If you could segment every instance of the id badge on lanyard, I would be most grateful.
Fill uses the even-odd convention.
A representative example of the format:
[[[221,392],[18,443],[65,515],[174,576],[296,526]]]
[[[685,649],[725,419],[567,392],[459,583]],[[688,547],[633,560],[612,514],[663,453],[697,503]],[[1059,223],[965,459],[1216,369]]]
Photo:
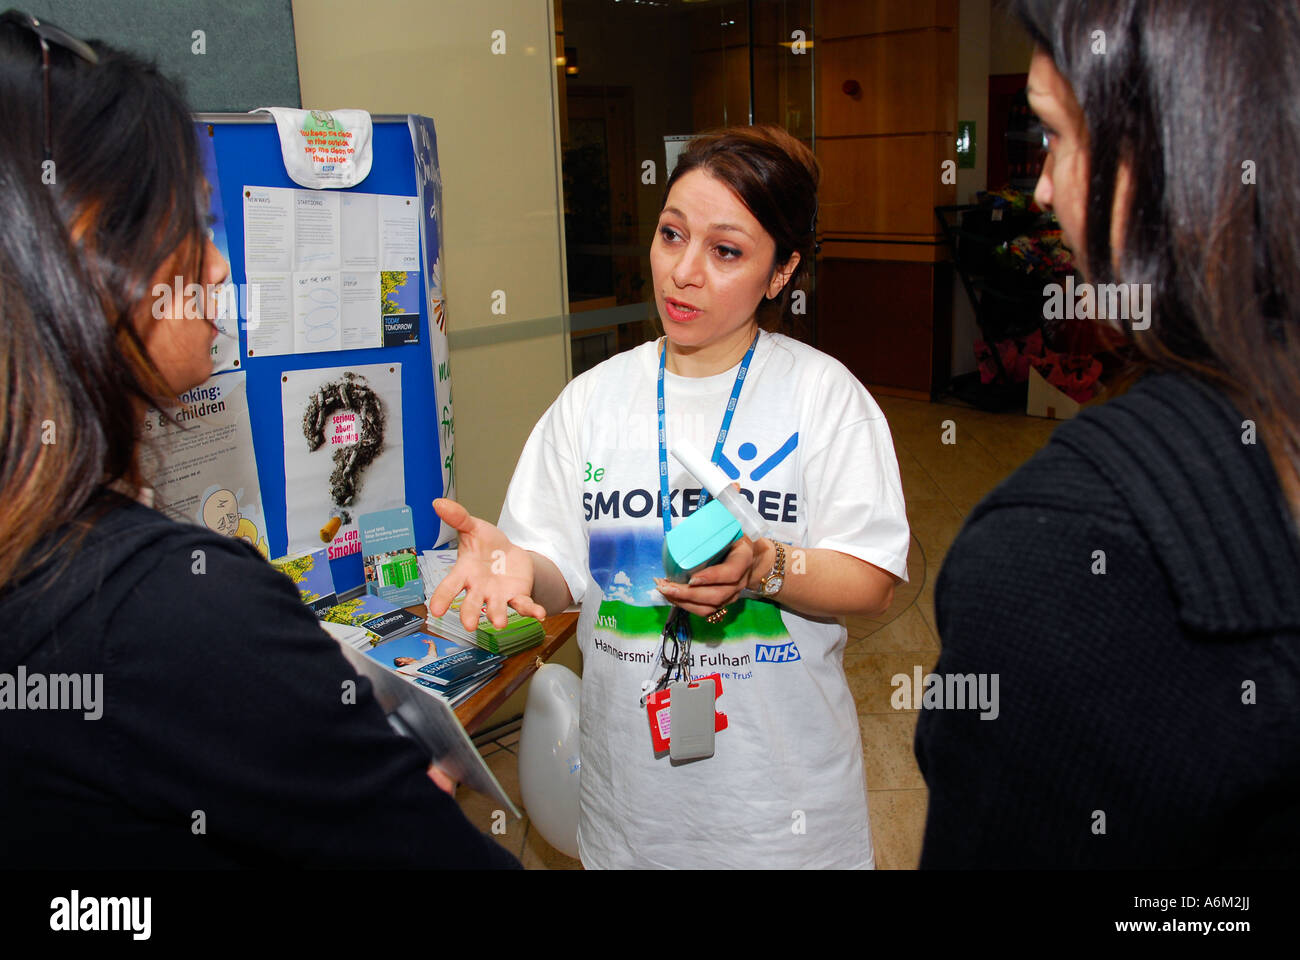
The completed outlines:
[[[674,762],[712,757],[715,746],[715,734],[728,726],[727,715],[716,711],[716,700],[722,693],[721,676],[715,673],[692,681],[690,675],[692,637],[688,613],[680,607],[673,607],[665,626],[650,678],[642,684],[641,704],[646,708],[656,757],[669,756]],[[666,342],[658,363],[657,402],[661,514],[666,536],[672,527],[668,474],[664,390],[667,350]],[[740,365],[715,444],[712,462],[718,463],[758,340],[756,333]],[[701,491],[699,507],[708,501],[708,491]],[[663,669],[657,681],[653,675]]]
[[[654,751],[658,758],[667,753],[674,762],[711,757],[714,752],[714,734],[728,727],[728,715],[716,711],[716,701],[722,690],[720,675],[715,673],[701,678],[697,681],[676,681],[649,696],[646,703]]]

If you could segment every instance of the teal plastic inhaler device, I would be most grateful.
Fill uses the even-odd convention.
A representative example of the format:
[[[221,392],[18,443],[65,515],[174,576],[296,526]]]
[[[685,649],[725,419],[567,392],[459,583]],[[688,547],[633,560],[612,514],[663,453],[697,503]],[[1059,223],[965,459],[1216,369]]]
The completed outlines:
[[[670,581],[686,583],[696,571],[721,561],[726,555],[732,543],[742,535],[741,526],[720,501],[713,499],[697,510],[670,531],[665,538],[663,549],[663,561],[666,577]]]
[[[668,532],[665,538],[662,555],[666,578],[671,581],[685,583],[695,573],[724,559],[732,543],[744,534],[755,540],[768,534],[767,525],[746,498],[731,483],[718,467],[704,458],[686,443],[677,443],[672,448],[673,456],[707,489],[713,498]]]

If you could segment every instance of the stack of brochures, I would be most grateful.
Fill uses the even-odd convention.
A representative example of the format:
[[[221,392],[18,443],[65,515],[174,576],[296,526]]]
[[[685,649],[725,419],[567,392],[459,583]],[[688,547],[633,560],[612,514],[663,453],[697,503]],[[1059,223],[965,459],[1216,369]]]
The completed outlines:
[[[533,618],[523,616],[514,611],[509,611],[505,628],[498,629],[491,624],[484,615],[480,621],[474,640],[479,647],[492,653],[507,657],[541,643],[545,635],[544,629],[539,621]]]
[[[524,616],[513,610],[508,611],[506,626],[500,631],[492,625],[484,610],[480,610],[479,624],[474,632],[466,631],[461,623],[460,615],[464,594],[454,599],[445,613],[440,617],[429,616],[426,622],[428,630],[462,643],[474,645],[491,653],[507,657],[541,643],[545,635],[545,631],[540,622],[533,618]]]
[[[310,552],[278,558],[270,562],[295,583],[303,600],[322,621],[363,629],[373,636],[373,642],[404,636],[420,628],[424,622],[421,618],[379,596],[362,594],[350,600],[339,601],[334,586],[325,547]]]
[[[465,631],[459,616],[465,595],[461,594],[452,601],[447,611],[440,617],[428,616],[427,629],[462,643],[473,644],[490,653],[507,657],[541,643],[546,634],[539,620],[509,610],[505,628],[498,630],[492,625],[484,611],[480,611],[479,623],[475,632]],[[444,550],[425,550],[420,558],[420,567],[425,586],[426,598],[431,596],[456,563],[456,549]]]
[[[391,639],[408,635],[422,627],[425,621],[420,617],[390,603],[377,595],[363,594],[350,600],[339,603],[318,614],[321,620],[363,628],[376,636],[380,640]]]
[[[454,707],[465,701],[489,682],[501,668],[504,658],[477,647],[422,633],[415,633],[389,640],[382,640],[362,628],[323,621],[322,626],[339,642],[359,652],[402,679],[421,688],[427,693],[445,700]]]
[[[481,649],[424,633],[416,633],[376,645],[364,651],[367,656],[406,679],[445,699],[454,706],[482,688],[501,668],[504,658]]]
[[[501,808],[518,818],[521,814],[477,751],[454,710],[482,689],[501,669],[503,658],[473,646],[418,632],[385,638],[361,625],[321,619],[321,627],[339,643],[339,650],[358,675],[366,678],[376,701],[395,730],[417,742],[448,775],[492,799]],[[325,548],[302,555],[284,558],[274,562],[297,586],[305,602],[319,613],[339,606]],[[355,619],[359,608],[351,608],[344,620]]]
[[[375,634],[371,633],[363,628],[326,621],[322,621],[321,626],[326,632],[340,643],[354,650],[366,651],[382,640]]]
[[[418,559],[419,568],[423,582],[426,603],[457,561],[457,548],[449,549],[426,550],[421,553]]]
[[[472,645],[476,642],[474,632],[465,630],[460,620],[461,607],[465,597],[461,594],[452,600],[448,609],[440,618],[429,615],[426,621],[426,629],[465,644]]]
[[[270,561],[273,566],[290,579],[298,590],[304,603],[318,616],[338,602],[325,546],[316,550],[282,557]]]
[[[474,644],[473,637],[456,624],[462,637],[450,639],[419,631],[426,621],[374,594],[362,594],[350,600],[339,602],[334,588],[326,551],[322,549],[275,560],[271,563],[293,580],[304,600],[321,619],[322,627],[341,644],[362,654],[408,682],[456,706],[482,688],[500,669],[505,657]],[[454,616],[460,615],[457,601]]]

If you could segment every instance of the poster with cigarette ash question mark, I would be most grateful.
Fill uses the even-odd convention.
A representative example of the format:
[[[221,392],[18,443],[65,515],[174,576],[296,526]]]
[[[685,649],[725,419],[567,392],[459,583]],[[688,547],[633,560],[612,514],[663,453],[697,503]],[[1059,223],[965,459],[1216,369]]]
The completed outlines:
[[[326,542],[330,560],[361,552],[356,519],[364,513],[405,505],[400,363],[388,363],[284,372],[282,376],[282,399],[288,543],[289,553],[320,548]]]

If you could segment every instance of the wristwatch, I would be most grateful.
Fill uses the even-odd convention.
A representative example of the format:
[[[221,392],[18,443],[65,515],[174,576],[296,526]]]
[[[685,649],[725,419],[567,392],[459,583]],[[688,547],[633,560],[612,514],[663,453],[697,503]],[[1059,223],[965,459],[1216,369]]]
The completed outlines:
[[[762,597],[771,597],[777,594],[783,587],[785,571],[785,550],[783,544],[772,540],[775,550],[775,559],[770,572],[760,580]]]

